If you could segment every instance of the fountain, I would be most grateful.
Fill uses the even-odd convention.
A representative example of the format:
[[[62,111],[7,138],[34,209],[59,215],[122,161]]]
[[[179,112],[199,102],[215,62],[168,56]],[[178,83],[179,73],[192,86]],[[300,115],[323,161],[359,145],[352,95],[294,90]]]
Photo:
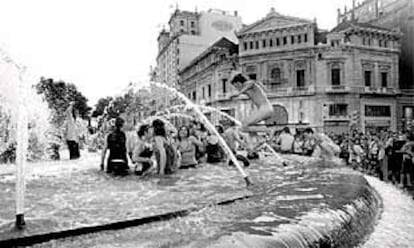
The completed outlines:
[[[69,237],[68,239],[54,240],[44,246],[69,247],[85,247],[114,246],[131,247],[143,246],[150,247],[354,247],[358,246],[379,247],[383,244],[395,244],[399,247],[412,247],[414,243],[412,235],[414,216],[413,201],[391,185],[380,182],[374,178],[366,177],[345,167],[320,162],[314,158],[299,157],[294,155],[284,155],[283,158],[292,161],[291,166],[283,167],[261,161],[253,161],[251,166],[246,169],[255,182],[255,187],[241,188],[238,171],[229,169],[221,164],[204,164],[193,170],[184,170],[164,178],[140,179],[132,175],[124,178],[112,178],[99,171],[96,161],[87,161],[79,166],[79,171],[67,171],[49,175],[44,173],[44,168],[28,180],[30,187],[30,223],[24,232],[9,234],[6,220],[11,212],[7,208],[0,208],[0,246],[4,247],[42,243],[53,239]],[[11,200],[7,176],[0,175],[0,188],[3,204],[9,204]],[[199,107],[182,99],[205,122]],[[186,119],[189,115],[169,111],[163,116],[180,116]],[[207,121],[206,128],[214,128]],[[247,173],[238,170],[247,179]],[[389,222],[394,233],[389,232]],[[87,234],[79,237],[72,236]]]
[[[30,123],[32,131],[39,139],[45,139],[44,135],[49,125],[47,119],[49,115],[47,108],[38,95],[33,90],[29,88],[28,81],[28,76],[25,68],[14,61],[7,53],[0,49],[0,102],[2,105],[0,110],[5,111],[11,117],[11,123],[8,128],[16,135],[12,135],[6,141],[6,147],[13,142],[17,142],[16,155],[16,228],[23,228],[25,225],[24,214],[25,206],[24,202],[25,186],[25,171],[29,141],[29,132],[28,128]]]

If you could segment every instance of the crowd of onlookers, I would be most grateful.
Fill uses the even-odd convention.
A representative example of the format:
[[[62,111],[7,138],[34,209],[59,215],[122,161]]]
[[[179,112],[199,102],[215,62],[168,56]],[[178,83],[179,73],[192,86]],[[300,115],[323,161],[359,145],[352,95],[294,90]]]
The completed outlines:
[[[348,133],[338,134],[327,134],[329,137],[340,149],[337,155],[344,160],[346,164],[357,170],[376,176],[385,181],[391,181],[401,187],[412,187],[414,170],[414,133],[409,131],[399,132],[384,131],[364,133],[354,130]],[[282,153],[293,153],[303,155],[311,155],[315,149],[315,140],[307,138],[306,131],[302,132],[298,131],[293,136],[290,132],[289,128],[285,128],[280,132],[276,133],[270,142],[274,149]]]
[[[396,132],[386,131],[362,133],[356,130],[348,134],[331,135],[331,137],[341,148],[340,157],[344,159],[348,164],[355,169],[374,175],[385,181],[391,181],[401,187],[412,187],[413,181],[414,165],[414,133],[409,131],[401,132]]]

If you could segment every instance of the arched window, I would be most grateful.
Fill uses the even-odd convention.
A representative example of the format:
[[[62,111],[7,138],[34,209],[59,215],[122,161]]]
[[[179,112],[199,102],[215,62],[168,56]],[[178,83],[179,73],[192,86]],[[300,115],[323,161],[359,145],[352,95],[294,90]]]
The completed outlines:
[[[272,85],[273,84],[281,84],[281,73],[280,68],[273,68],[271,71],[270,76]]]

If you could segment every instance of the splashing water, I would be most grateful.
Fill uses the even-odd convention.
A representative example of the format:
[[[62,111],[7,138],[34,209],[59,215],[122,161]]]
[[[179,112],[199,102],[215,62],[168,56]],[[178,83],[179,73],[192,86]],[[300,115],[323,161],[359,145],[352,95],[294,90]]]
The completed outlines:
[[[30,135],[34,136],[38,141],[45,140],[45,128],[49,127],[48,117],[49,113],[45,103],[41,99],[28,84],[29,78],[25,68],[21,66],[8,56],[4,51],[0,49],[0,111],[5,111],[10,118],[7,128],[11,133],[10,137],[0,137],[0,144],[4,145],[1,149],[8,149],[11,144],[17,143],[16,152],[16,225],[19,229],[25,225],[24,216],[25,207],[24,206],[24,194],[26,186],[25,179],[25,169],[28,152]],[[1,154],[4,150],[0,150]],[[1,123],[5,120],[0,120]],[[31,131],[29,134],[29,127]]]
[[[48,139],[46,134],[50,128],[50,121],[49,123],[50,112],[46,104],[41,97],[35,92],[34,88],[29,86],[29,82],[36,82],[32,75],[22,66],[17,63],[4,51],[0,49],[0,120],[2,127],[0,134],[0,154],[16,141],[24,142],[25,138],[35,138],[41,144],[47,143]],[[21,122],[26,122],[26,118],[30,129],[28,134],[18,138],[18,134],[17,129]],[[28,126],[19,128],[24,132]],[[24,118],[19,120],[17,118]],[[5,133],[8,135],[3,135]]]
[[[215,108],[210,107],[208,106],[198,105],[199,108],[205,111],[209,112],[213,112],[219,114],[219,115],[228,119],[235,123],[238,126],[242,126],[242,123],[238,120],[230,115]]]
[[[381,195],[383,204],[383,210],[380,218],[368,240],[362,245],[360,247],[365,248],[388,247],[414,247],[414,201],[411,196],[397,188],[392,184],[383,182],[376,178],[371,176],[365,176],[365,178],[374,189]]]
[[[203,124],[207,127],[208,130],[218,138],[219,142],[232,161],[236,166],[236,167],[242,175],[245,180],[247,185],[250,185],[250,181],[247,174],[246,173],[242,168],[237,159],[231,150],[221,136],[217,131],[215,128],[207,118],[201,111],[198,107],[198,106],[194,104],[183,94],[177,90],[166,85],[154,82],[150,83],[155,86],[166,90],[176,96],[180,98],[185,104],[186,105],[192,108],[197,114],[201,120]]]

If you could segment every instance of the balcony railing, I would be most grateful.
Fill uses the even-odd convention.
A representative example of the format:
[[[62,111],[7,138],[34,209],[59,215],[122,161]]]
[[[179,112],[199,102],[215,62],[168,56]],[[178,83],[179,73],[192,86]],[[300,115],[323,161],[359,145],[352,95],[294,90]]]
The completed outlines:
[[[310,85],[302,87],[281,87],[278,85],[264,84],[264,89],[268,97],[276,97],[301,96],[306,96],[313,95],[317,93],[335,94],[354,93],[365,94],[369,94],[390,95],[397,94],[401,92],[399,89],[380,87],[351,86],[341,85],[337,85],[323,86],[315,87],[314,85]],[[206,102],[210,102],[227,100],[233,92],[219,93],[218,92],[210,98],[206,98]],[[248,96],[242,95],[237,98],[244,99]],[[407,90],[411,93],[414,93],[414,90]]]
[[[394,89],[395,88],[381,87],[376,87],[370,86],[372,87],[364,87],[363,89],[363,93],[376,94],[394,94],[398,93],[398,90]]]
[[[325,88],[325,92],[330,93],[346,93],[350,91],[350,87],[349,86],[341,85],[331,85]]]

